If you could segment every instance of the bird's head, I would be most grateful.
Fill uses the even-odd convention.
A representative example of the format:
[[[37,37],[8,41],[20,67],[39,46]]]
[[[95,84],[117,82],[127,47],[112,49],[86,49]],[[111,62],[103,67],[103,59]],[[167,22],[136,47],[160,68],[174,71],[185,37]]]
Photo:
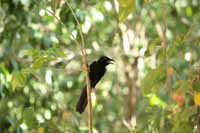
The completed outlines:
[[[101,56],[98,61],[100,63],[106,66],[110,64],[114,64],[113,63],[114,60],[110,58],[105,56]]]

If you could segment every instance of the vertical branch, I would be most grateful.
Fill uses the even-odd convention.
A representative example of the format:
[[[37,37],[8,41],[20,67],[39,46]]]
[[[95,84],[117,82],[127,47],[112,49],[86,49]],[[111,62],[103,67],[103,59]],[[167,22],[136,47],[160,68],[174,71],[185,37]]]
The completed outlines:
[[[75,19],[76,23],[77,23],[81,39],[81,47],[82,57],[83,65],[83,69],[85,73],[86,80],[87,92],[88,110],[88,127],[89,133],[92,133],[92,112],[91,107],[92,109],[91,104],[91,86],[89,76],[89,68],[87,62],[87,55],[86,50],[85,43],[82,31],[81,26],[75,14],[68,1],[69,0],[66,0],[66,2],[68,6],[69,7],[72,14]]]
[[[158,35],[161,40],[161,45],[163,49],[164,60],[163,60],[166,70],[165,68],[166,72],[167,75],[168,62],[167,55],[167,44],[166,33],[166,29],[165,18],[163,17],[163,27],[162,29],[161,23],[160,25],[157,21],[156,23],[156,18],[155,13],[152,9],[150,12],[151,19],[152,18],[155,22],[155,27]],[[167,80],[168,78],[166,78],[166,85],[167,83],[168,85],[167,81],[168,82]],[[164,17],[165,15],[165,13],[163,13],[163,15]],[[168,74],[167,76],[168,77]]]
[[[156,22],[156,18],[155,13],[152,9],[150,12],[150,15],[153,21],[154,19],[155,23],[155,27],[158,35],[161,40],[161,44],[163,51],[164,58],[163,62],[165,69],[166,77],[165,84],[168,91],[169,92],[171,92],[169,88],[170,87],[170,83],[168,71],[168,62],[167,49],[167,45],[166,30],[166,14],[167,13],[163,12],[163,18],[162,18],[163,20],[162,27],[160,23]],[[163,5],[163,10],[164,8],[164,7]],[[164,5],[164,3],[162,4]]]
[[[167,50],[167,46],[166,31],[166,27],[167,29],[166,24],[166,12],[164,9],[164,12],[162,14],[163,25],[162,38],[161,37],[162,41],[163,52],[164,58],[164,62],[166,73],[166,87],[169,88],[170,86],[169,78],[168,69],[168,63]],[[163,5],[162,8],[165,9],[166,7],[165,8],[165,4],[163,1]]]
[[[135,128],[136,124],[136,107],[137,93],[138,87],[136,81],[137,83],[138,77],[138,71],[137,67],[138,61],[138,57],[135,58],[135,62],[130,65],[128,65],[128,61],[126,56],[124,60],[125,66],[130,66],[130,68],[125,70],[126,84],[129,90],[128,95],[127,101],[127,105],[128,109],[127,109],[125,118],[128,123],[127,127],[131,130],[133,130]]]
[[[151,18],[155,21],[155,27],[158,35],[161,40],[161,44],[163,51],[164,58],[163,62],[165,70],[166,78],[165,83],[167,92],[171,97],[172,90],[171,92],[170,86],[170,82],[168,70],[169,69],[168,66],[168,62],[167,49],[167,45],[166,30],[167,29],[166,22],[166,14],[165,7],[166,9],[165,4],[163,0],[162,2],[163,7],[162,5],[163,10],[162,15],[162,24],[161,24],[157,22],[156,21],[156,16],[154,11],[151,11],[150,14]],[[161,119],[160,126],[160,132],[164,132],[164,127],[165,123],[164,119]]]
[[[163,16],[162,20],[163,18],[163,25],[162,36],[161,41],[162,39],[162,45],[164,58],[163,62],[164,60],[164,66],[166,75],[165,86],[166,84],[166,89],[169,93],[170,96],[171,94],[170,87],[170,83],[168,69],[168,63],[167,50],[167,46],[166,31],[166,14],[165,9],[162,16]],[[165,122],[163,118],[162,117],[160,124],[160,130],[162,133],[164,132],[164,128]],[[163,2],[163,4],[163,10],[165,7]]]
[[[126,98],[127,105],[125,111],[125,120],[123,121],[125,125],[130,131],[131,132],[134,128],[135,130],[136,122],[136,104],[138,87],[136,81],[137,83],[138,77],[138,70],[137,65],[138,61],[138,57],[135,57],[135,61],[134,62],[130,64],[128,61],[128,56],[126,55],[124,55],[122,61],[123,59],[123,63],[125,67],[126,65],[124,72],[126,80],[126,83],[125,83],[128,88],[128,92],[127,99]],[[115,2],[117,1],[113,0],[112,1],[112,3],[114,10],[115,15],[117,16],[116,21],[117,23],[115,32],[119,35],[120,43],[123,44],[124,36],[126,36],[128,40],[128,44],[126,45],[130,45],[131,43],[131,42],[127,33],[127,29],[123,26],[128,27],[126,24],[120,23],[118,18],[119,18],[117,10],[117,6]],[[130,52],[132,49],[131,47]],[[125,52],[126,54],[126,49]]]

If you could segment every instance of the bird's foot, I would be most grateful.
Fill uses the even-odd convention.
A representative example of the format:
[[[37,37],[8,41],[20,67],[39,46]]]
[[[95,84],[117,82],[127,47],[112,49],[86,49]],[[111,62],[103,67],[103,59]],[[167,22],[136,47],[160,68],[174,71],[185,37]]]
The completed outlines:
[[[83,71],[91,72],[90,71],[90,67],[89,69],[88,63],[87,65],[83,65]]]

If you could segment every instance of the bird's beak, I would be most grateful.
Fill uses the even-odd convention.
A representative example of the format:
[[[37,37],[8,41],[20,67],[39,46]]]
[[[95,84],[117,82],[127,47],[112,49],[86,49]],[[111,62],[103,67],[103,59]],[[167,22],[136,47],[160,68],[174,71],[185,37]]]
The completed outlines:
[[[113,59],[109,59],[109,64],[113,64],[114,62],[114,60]]]

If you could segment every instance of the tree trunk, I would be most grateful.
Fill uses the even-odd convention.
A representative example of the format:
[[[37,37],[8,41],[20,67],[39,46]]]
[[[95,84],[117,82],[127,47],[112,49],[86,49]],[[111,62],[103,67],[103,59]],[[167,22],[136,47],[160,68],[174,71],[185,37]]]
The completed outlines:
[[[128,128],[133,129],[135,128],[136,124],[136,105],[137,91],[138,85],[137,87],[138,74],[137,61],[138,59],[136,58],[134,63],[128,65],[128,62],[126,58],[124,61],[125,66],[127,66],[127,69],[125,71],[126,82],[126,86],[127,86],[129,91],[128,92],[127,105],[127,109],[125,117],[126,121],[128,124]]]

